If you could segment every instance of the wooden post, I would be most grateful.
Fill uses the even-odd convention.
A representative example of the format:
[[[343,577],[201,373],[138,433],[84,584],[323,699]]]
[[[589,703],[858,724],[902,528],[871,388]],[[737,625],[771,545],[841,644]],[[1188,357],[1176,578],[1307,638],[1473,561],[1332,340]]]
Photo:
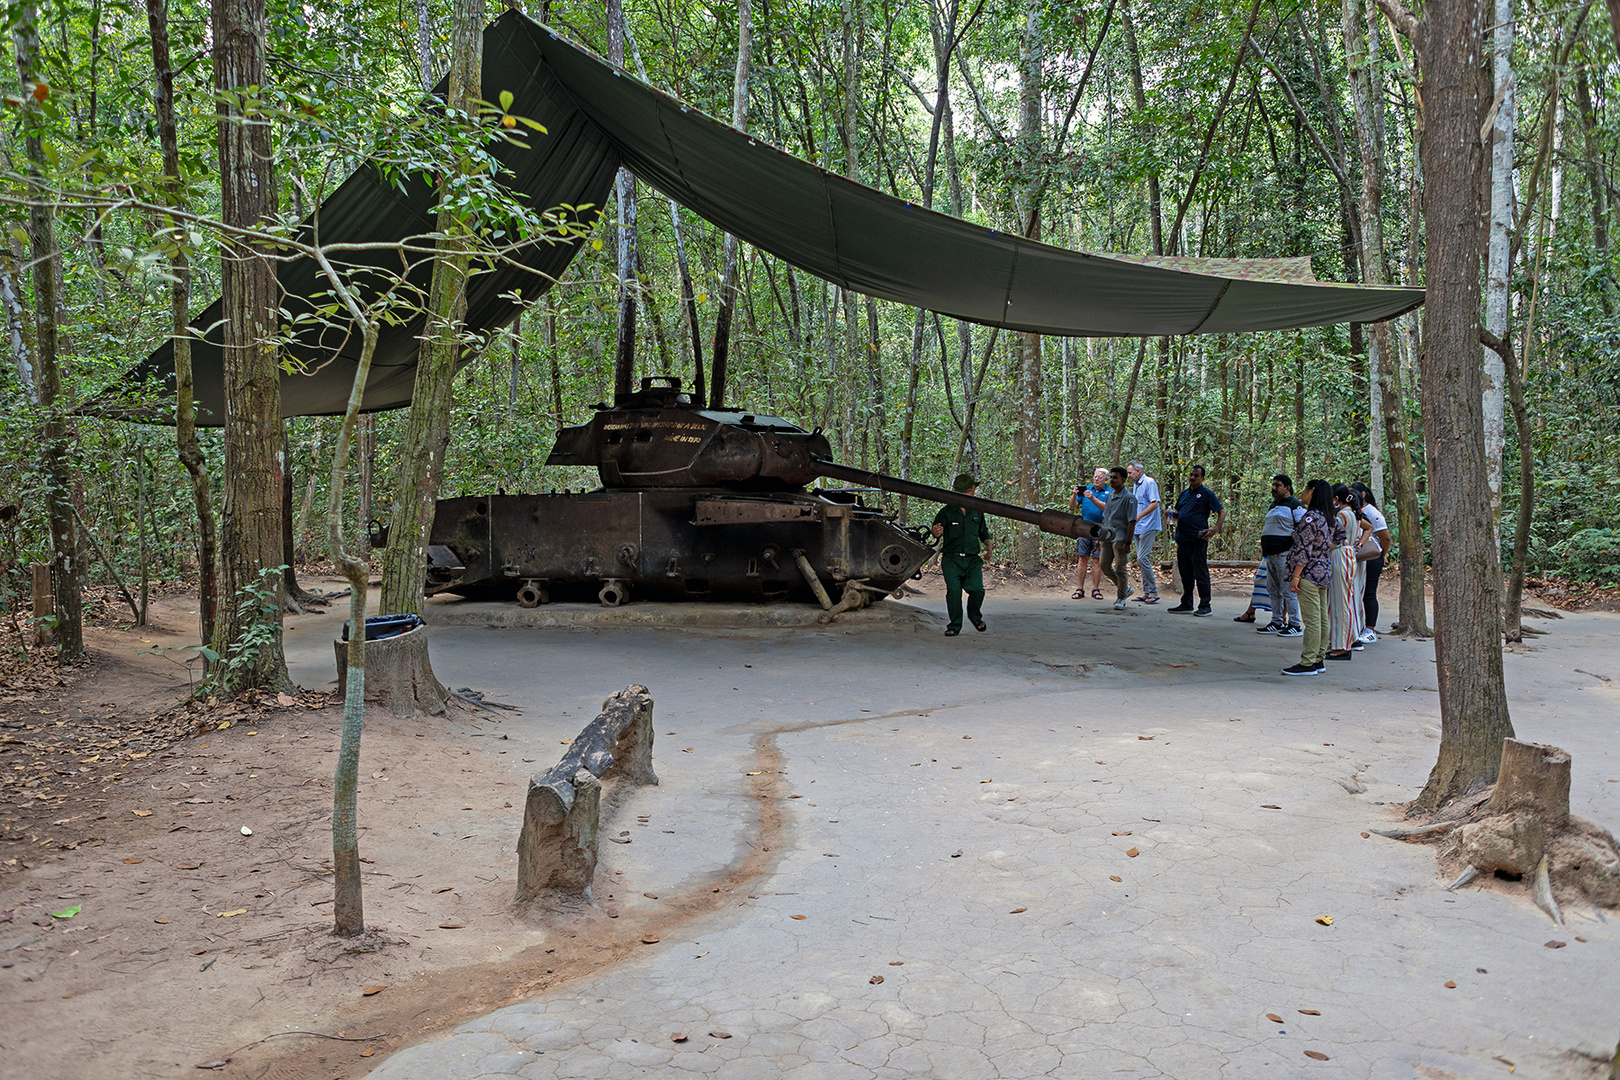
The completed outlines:
[[[558,764],[546,773],[530,778],[518,848],[518,882],[514,900],[521,905],[546,894],[593,903],[591,888],[597,866],[600,819],[601,779],[625,778],[635,785],[658,783],[652,764],[652,700],[645,686],[632,685],[606,699],[601,714],[583,729]]]
[[[33,562],[31,566],[33,616],[33,641],[36,646],[48,645],[52,639],[52,624],[46,620],[54,614],[54,607],[49,563]]]

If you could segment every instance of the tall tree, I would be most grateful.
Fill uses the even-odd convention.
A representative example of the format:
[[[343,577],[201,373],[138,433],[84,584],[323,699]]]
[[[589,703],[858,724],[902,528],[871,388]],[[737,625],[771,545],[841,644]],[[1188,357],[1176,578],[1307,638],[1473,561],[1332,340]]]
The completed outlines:
[[[1375,323],[1369,350],[1369,374],[1384,429],[1393,487],[1394,524],[1398,542],[1400,595],[1397,618],[1404,634],[1428,634],[1424,573],[1425,567],[1422,532],[1396,346],[1389,322]],[[1374,73],[1380,18],[1363,0],[1343,0],[1342,29],[1361,164],[1360,212],[1364,249],[1361,268],[1365,282],[1378,285],[1390,284],[1382,217],[1386,146],[1382,110],[1383,88]]]
[[[213,641],[217,604],[216,557],[216,525],[206,464],[196,432],[189,315],[191,283],[191,264],[180,219],[171,217],[171,320],[176,392],[176,440],[179,459],[187,470],[198,520],[199,616],[202,643]],[[181,172],[174,102],[174,78],[169,44],[167,0],[146,0],[156,88],[154,107],[157,123],[167,199],[175,208],[185,208],[184,184]]]
[[[1489,129],[1490,161],[1489,220],[1484,329],[1505,342],[1509,335],[1510,271],[1510,238],[1515,207],[1513,150],[1516,116],[1516,90],[1511,56],[1514,38],[1513,0],[1494,0],[1492,122]],[[1493,520],[1500,518],[1503,450],[1505,441],[1504,413],[1505,377],[1503,356],[1484,346],[1483,413],[1488,482]]]
[[[1022,234],[1029,239],[1040,240],[1042,230],[1040,203],[1042,192],[1042,121],[1044,108],[1044,38],[1039,0],[1027,0],[1020,43],[1017,153],[1023,173],[1019,194]],[[1043,373],[1041,334],[1020,331],[1014,336],[1016,373],[1014,438],[1019,503],[1033,507],[1039,499]],[[1019,526],[1012,549],[1018,565],[1028,573],[1040,568],[1040,533],[1029,526]]]
[[[1421,72],[1426,286],[1421,396],[1427,439],[1434,582],[1437,673],[1442,732],[1437,761],[1415,807],[1429,810],[1497,778],[1504,738],[1513,736],[1504,683],[1501,628],[1501,573],[1494,515],[1482,493],[1486,488],[1480,335],[1481,263],[1485,220],[1483,156],[1479,137],[1492,97],[1483,62],[1483,39],[1492,14],[1486,0],[1429,0],[1420,22],[1396,0],[1377,1],[1416,43]]]
[[[215,650],[225,656],[232,645],[252,638],[251,661],[229,669],[228,689],[290,687],[282,647],[281,605],[277,601],[272,614],[248,592],[271,585],[279,591],[281,578],[264,575],[283,563],[282,417],[275,337],[279,307],[273,255],[260,240],[226,240],[221,259],[223,311],[223,364],[226,405],[220,587],[225,599],[216,622]],[[256,100],[265,81],[265,0],[218,0],[211,7],[223,220],[229,228],[262,229],[273,220],[271,124]]]
[[[414,378],[413,396],[398,462],[389,541],[384,553],[380,614],[416,613],[421,610],[426,563],[426,544],[450,434],[450,400],[457,364],[463,347],[462,333],[467,304],[466,285],[471,263],[470,240],[474,226],[468,210],[450,205],[456,178],[447,174],[439,181],[442,201],[437,220],[437,245],[429,291],[427,319]],[[454,0],[449,77],[445,105],[449,124],[474,124],[481,92],[482,33],[486,21],[484,0]],[[456,167],[466,169],[471,164],[463,160]]]
[[[26,170],[29,186],[27,229],[33,267],[35,314],[33,362],[35,385],[32,392],[42,418],[40,443],[51,547],[50,579],[55,622],[53,637],[59,658],[72,658],[83,654],[82,613],[73,496],[74,476],[68,459],[70,432],[62,403],[62,378],[58,348],[58,324],[62,278],[54,210],[47,195],[45,179],[48,158],[44,138],[45,119],[42,107],[51,90],[40,74],[39,18],[31,0],[21,3],[15,26],[16,65],[24,93],[22,99]]]
[[[615,190],[618,218],[615,262],[618,286],[617,323],[615,341],[614,396],[628,394],[633,388],[637,329],[639,278],[636,271],[638,235],[637,222],[637,188],[635,176],[621,167],[616,176]],[[617,67],[624,68],[625,56],[626,27],[622,0],[607,0],[607,18],[609,34],[609,58]]]
[[[720,305],[716,319],[711,368],[710,406],[717,408],[723,406],[728,374],[732,325],[737,304],[738,262],[738,239],[728,232],[724,242],[720,289]],[[738,44],[733,87],[733,126],[740,131],[748,131],[749,89],[752,66],[752,23],[751,0],[738,0]]]

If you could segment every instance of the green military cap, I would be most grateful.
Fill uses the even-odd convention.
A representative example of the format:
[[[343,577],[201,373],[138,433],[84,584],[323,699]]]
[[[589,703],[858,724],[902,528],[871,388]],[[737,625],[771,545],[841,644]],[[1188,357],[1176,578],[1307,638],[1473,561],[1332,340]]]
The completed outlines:
[[[959,493],[964,493],[977,486],[977,482],[972,474],[964,472],[957,475],[952,484],[952,490]]]

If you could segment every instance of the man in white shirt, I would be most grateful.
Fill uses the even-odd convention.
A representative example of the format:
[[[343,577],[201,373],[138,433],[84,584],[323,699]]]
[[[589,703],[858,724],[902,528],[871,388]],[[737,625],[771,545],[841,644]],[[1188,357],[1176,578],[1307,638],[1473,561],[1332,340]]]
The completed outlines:
[[[1131,461],[1128,466],[1128,474],[1133,486],[1137,509],[1135,536],[1136,555],[1143,583],[1143,595],[1137,599],[1146,604],[1155,604],[1159,600],[1152,564],[1152,552],[1162,526],[1159,489],[1156,480],[1146,474],[1141,461]]]

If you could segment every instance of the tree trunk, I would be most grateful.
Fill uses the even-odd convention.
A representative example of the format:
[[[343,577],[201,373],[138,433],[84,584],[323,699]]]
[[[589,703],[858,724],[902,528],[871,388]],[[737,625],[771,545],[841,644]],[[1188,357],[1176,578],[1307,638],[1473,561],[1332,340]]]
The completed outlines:
[[[189,315],[191,268],[185,245],[177,241],[169,263],[173,280],[170,292],[171,323],[176,381],[176,441],[178,456],[187,471],[198,521],[199,617],[202,642],[213,642],[217,607],[216,554],[216,527],[206,462],[196,435]],[[167,0],[146,0],[156,86],[155,108],[168,200],[178,208],[182,202],[172,64],[168,34]],[[180,223],[171,222],[177,232]]]
[[[1486,485],[1479,336],[1482,223],[1482,155],[1478,136],[1491,96],[1482,68],[1482,39],[1490,15],[1484,0],[1429,0],[1419,32],[1425,110],[1421,148],[1425,178],[1424,208],[1427,280],[1421,398],[1427,436],[1433,541],[1437,670],[1442,729],[1438,759],[1415,806],[1429,809],[1496,779],[1503,739],[1513,736],[1503,678],[1500,605],[1501,571],[1489,504],[1480,496]]]
[[[242,665],[228,676],[227,689],[290,687],[283,654],[280,596],[272,614],[245,599],[244,590],[260,587],[262,574],[282,565],[282,423],[278,365],[273,341],[279,310],[275,265],[262,245],[230,241],[222,251],[223,367],[226,409],[220,588],[224,598],[216,625],[215,650],[222,655],[260,623],[270,623],[267,642],[254,651],[253,663]],[[272,216],[270,123],[264,118],[250,118],[223,101],[217,104],[223,221],[242,228],[262,228]],[[265,81],[265,0],[220,0],[212,8],[215,93],[254,93]]]
[[[1514,34],[1513,0],[1494,0],[1493,83],[1498,104],[1491,133],[1489,224],[1484,328],[1503,341],[1509,341],[1510,265],[1510,238],[1514,208],[1513,159],[1516,95],[1511,57]],[[1488,489],[1493,523],[1501,520],[1502,459],[1504,444],[1504,366],[1502,357],[1483,345],[1483,413]]]
[[[380,614],[420,613],[426,566],[426,545],[449,437],[449,410],[452,387],[461,348],[460,333],[466,310],[466,285],[470,262],[466,239],[474,224],[462,214],[445,207],[438,213],[437,230],[440,235],[430,286],[428,318],[415,375],[413,396],[398,464],[389,540],[384,556]],[[481,92],[482,31],[485,23],[485,0],[455,0],[450,70],[446,102],[453,123],[471,123]],[[441,193],[451,191],[448,177],[441,184]]]
[[[615,187],[618,218],[615,266],[618,284],[617,320],[613,387],[615,398],[629,394],[633,388],[637,329],[637,189],[635,177],[626,169],[621,168],[617,174]],[[618,67],[624,68],[626,34],[622,0],[607,0],[607,18],[609,37],[609,61]]]
[[[35,304],[34,363],[38,381],[33,389],[42,419],[41,442],[42,469],[47,486],[46,500],[52,553],[50,572],[57,656],[64,660],[83,654],[81,593],[79,587],[78,540],[72,511],[73,471],[68,459],[71,430],[60,404],[61,378],[58,351],[58,308],[61,279],[54,213],[40,189],[28,209],[28,230],[34,273]],[[16,52],[19,77],[26,92],[36,83],[40,49],[37,18],[32,3],[24,3],[16,28]],[[43,117],[34,95],[24,92],[23,121],[27,173],[32,183],[42,185],[47,161],[42,131]]]
[[[1021,178],[1021,232],[1029,239],[1039,240],[1041,231],[1039,197],[1041,169],[1044,49],[1038,1],[1030,0],[1026,7],[1020,54],[1018,156],[1024,174]],[[1038,501],[1041,448],[1042,346],[1040,334],[1020,332],[1016,335],[1016,406],[1015,449],[1018,501],[1028,508]],[[1028,574],[1040,568],[1040,533],[1026,526],[1017,526],[1013,548],[1014,561]]]
[[[733,234],[725,236],[720,292],[720,307],[717,314],[712,355],[710,405],[715,408],[723,407],[728,373],[731,331],[736,305],[738,273],[738,240]],[[733,127],[746,133],[748,127],[749,85],[751,74],[752,28],[751,0],[738,0],[738,48],[733,91]]]
[[[1422,538],[1403,397],[1400,388],[1398,350],[1388,322],[1373,324],[1369,355],[1369,374],[1376,417],[1381,420],[1394,490],[1392,524],[1399,546],[1400,590],[1397,621],[1404,634],[1428,634]],[[1369,58],[1375,53],[1382,16],[1369,12],[1363,0],[1343,0],[1342,25],[1361,162],[1360,218],[1365,247],[1362,261],[1363,279],[1370,284],[1390,284],[1382,222],[1385,149],[1381,87],[1375,84]],[[1380,473],[1375,470],[1372,487],[1382,501],[1383,492]],[[1374,470],[1381,465],[1374,449]]]

